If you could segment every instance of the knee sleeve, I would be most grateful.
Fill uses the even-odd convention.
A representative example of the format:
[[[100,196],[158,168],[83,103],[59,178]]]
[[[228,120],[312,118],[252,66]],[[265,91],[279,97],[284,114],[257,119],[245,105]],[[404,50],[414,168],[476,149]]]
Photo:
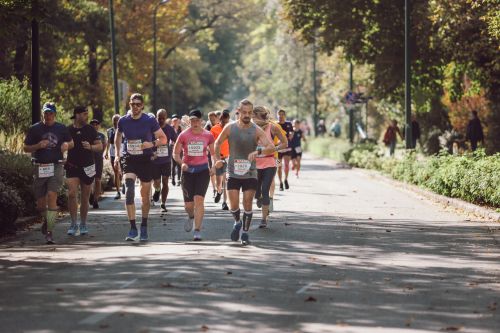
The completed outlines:
[[[248,231],[250,226],[253,215],[253,212],[251,211],[249,212],[245,211],[243,215],[243,229],[244,231]]]
[[[126,205],[132,205],[134,204],[135,196],[135,180],[133,179],[127,178],[125,179],[126,195]]]

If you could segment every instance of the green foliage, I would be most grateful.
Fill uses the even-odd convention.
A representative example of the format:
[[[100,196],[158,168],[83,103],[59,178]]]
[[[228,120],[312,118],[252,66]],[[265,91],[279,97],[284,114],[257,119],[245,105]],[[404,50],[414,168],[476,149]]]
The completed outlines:
[[[10,234],[15,233],[16,229],[15,225],[15,221],[20,214],[23,206],[23,202],[19,196],[15,188],[4,183],[2,179],[0,179],[0,207],[2,207],[2,212],[0,215],[0,235]]]
[[[305,143],[304,149],[314,154],[314,155],[332,159],[336,161],[345,161],[344,155],[349,151],[351,147],[348,141],[343,139],[334,139],[326,137],[322,138],[311,138]]]
[[[413,152],[406,153],[402,159],[384,157],[371,146],[359,146],[354,147],[348,156],[348,163],[356,167],[379,170],[395,179],[427,188],[435,192],[446,196],[459,198],[473,203],[487,205],[500,208],[500,159],[500,153],[488,157],[482,149],[474,153],[460,156],[451,155],[444,151],[438,155],[424,158]]]

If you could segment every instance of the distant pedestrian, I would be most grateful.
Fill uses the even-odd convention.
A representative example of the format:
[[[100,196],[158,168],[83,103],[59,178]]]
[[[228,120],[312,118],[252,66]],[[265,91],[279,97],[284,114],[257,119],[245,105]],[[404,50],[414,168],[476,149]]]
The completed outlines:
[[[480,141],[483,145],[484,143],[484,138],[482,126],[479,118],[478,115],[477,111],[473,110],[471,113],[471,118],[469,122],[468,121],[466,136],[466,141],[470,141],[471,149],[473,151],[477,150],[477,145]]]
[[[419,124],[414,115],[412,117],[412,135],[411,140],[412,138],[412,144],[411,148],[414,149],[416,148],[417,141],[420,139],[421,135],[420,125]]]
[[[394,154],[397,141],[397,135],[398,133],[402,140],[404,138],[403,137],[399,128],[397,125],[397,121],[395,120],[391,120],[391,123],[387,129],[384,135],[383,141],[385,145],[389,147],[390,156],[393,156]]]
[[[323,136],[326,132],[326,130],[325,121],[322,119],[318,121],[317,128],[316,127],[317,135],[319,136]]]
[[[330,128],[330,133],[336,138],[340,137],[341,133],[341,128],[340,121],[337,117],[334,122],[332,124]]]

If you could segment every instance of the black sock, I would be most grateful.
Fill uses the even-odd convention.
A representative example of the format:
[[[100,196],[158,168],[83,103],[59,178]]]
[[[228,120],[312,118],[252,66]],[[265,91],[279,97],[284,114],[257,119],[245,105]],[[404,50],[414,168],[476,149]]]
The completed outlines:
[[[146,217],[142,217],[141,226],[142,227],[143,227],[147,226],[147,222],[148,218]]]
[[[237,211],[231,211],[232,214],[235,221],[235,222],[239,222],[240,220],[240,209],[235,210]]]
[[[136,224],[136,220],[134,219],[135,220],[130,220],[131,229],[135,229],[135,230],[137,229]]]
[[[250,226],[251,221],[253,216],[253,212],[247,212],[245,211],[243,215],[243,229],[244,231],[248,231]]]

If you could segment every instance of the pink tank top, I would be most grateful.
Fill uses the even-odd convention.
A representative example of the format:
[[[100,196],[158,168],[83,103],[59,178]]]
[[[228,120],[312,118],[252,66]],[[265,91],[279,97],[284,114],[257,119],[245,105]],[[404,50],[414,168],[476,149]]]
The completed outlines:
[[[270,155],[265,155],[257,156],[256,161],[256,165],[257,169],[263,169],[267,168],[276,167],[276,160],[273,153]],[[273,139],[271,133],[271,129],[272,125],[270,122],[265,130],[265,133],[268,138],[272,143]],[[258,145],[261,145],[260,141]]]

